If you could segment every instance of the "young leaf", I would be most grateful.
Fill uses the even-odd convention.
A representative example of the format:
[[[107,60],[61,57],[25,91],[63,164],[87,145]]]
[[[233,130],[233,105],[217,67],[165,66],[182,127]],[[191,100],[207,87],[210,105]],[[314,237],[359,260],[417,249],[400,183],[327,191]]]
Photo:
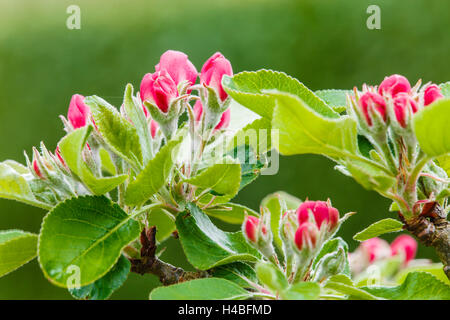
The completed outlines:
[[[0,277],[1,277],[15,270],[36,257],[37,251],[37,235],[18,230],[8,230],[6,231],[0,231]]]
[[[234,136],[230,141],[228,145],[228,149],[235,149],[241,146],[249,145],[249,146],[255,153],[261,155],[272,149],[271,143],[272,143],[271,133],[272,125],[270,120],[266,118],[261,118],[255,120],[237,132]]]
[[[211,166],[206,169],[195,176],[185,180],[186,182],[199,187],[203,189],[210,189],[216,193],[222,195],[229,195],[232,199],[238,192],[241,180],[241,168],[239,163],[219,163]]]
[[[271,263],[265,262],[258,262],[256,265],[256,274],[261,283],[262,283],[270,289],[275,293],[280,292],[286,289],[289,285],[288,281],[282,272]]]
[[[440,99],[419,111],[413,116],[413,124],[416,137],[422,150],[430,157],[438,157],[450,153],[450,132],[448,129],[450,125],[450,99]]]
[[[68,290],[74,298],[78,299],[101,300],[105,300],[109,298],[113,292],[120,288],[126,280],[130,271],[131,264],[129,260],[122,255],[112,269],[104,276],[93,283],[83,287],[71,289]]]
[[[167,145],[163,146],[153,159],[149,161],[143,171],[141,171],[134,181],[131,182],[128,187],[125,196],[125,200],[128,205],[137,205],[146,201],[162,187],[163,187],[167,180],[171,171],[175,158],[175,148],[180,144],[182,136],[177,139],[171,140]]]
[[[198,207],[191,203],[189,203],[185,212],[178,214],[176,224],[182,246],[189,262],[196,268],[202,270],[206,270],[221,265],[237,261],[256,261],[260,254],[248,244],[241,232],[225,232],[217,228],[210,220],[206,214],[201,211]]]
[[[284,73],[270,70],[260,70],[255,72],[242,72],[231,77],[227,76],[223,77],[222,82],[223,86],[228,94],[237,102],[265,118],[272,119],[273,110],[275,106],[275,101],[273,96],[264,93],[265,90],[276,90],[280,92],[288,93],[299,97],[313,109],[324,116],[336,119],[339,115],[328,107],[326,103],[319,98],[303,84],[296,79],[289,76]]]
[[[203,211],[208,215],[221,220],[228,223],[233,224],[242,224],[245,218],[245,214],[255,216],[259,216],[259,214],[253,210],[242,205],[233,203],[226,203],[221,206],[207,209]]]
[[[9,165],[5,163],[0,163],[0,198],[4,198],[14,200],[45,209],[49,210],[53,207],[36,199],[31,190],[26,180],[15,170]]]
[[[320,284],[313,282],[299,282],[289,287],[287,291],[281,292],[282,298],[286,300],[314,300],[318,299],[321,291]]]
[[[110,105],[104,100],[96,96],[85,97],[85,103],[90,106],[95,123],[102,136],[114,152],[126,160],[132,165],[139,167],[142,163],[142,154],[139,137],[135,127],[120,114],[114,107]]]
[[[431,274],[426,272],[410,272],[405,280],[400,286],[392,287],[363,287],[363,289],[378,297],[395,300],[450,300],[450,286],[442,282]]]
[[[299,207],[302,202],[300,199],[286,192],[282,191],[278,191],[268,195],[264,198],[263,199],[261,203],[261,206],[268,206],[268,202],[275,198],[280,200],[280,201],[286,205],[286,209],[291,210],[295,210]]]
[[[381,235],[386,233],[397,232],[402,231],[403,224],[399,221],[391,218],[387,218],[376,222],[372,224],[363,230],[354,235],[353,239],[359,241],[364,241]]]
[[[255,180],[260,174],[260,172],[264,165],[258,158],[254,152],[254,149],[250,146],[246,144],[242,145],[236,146],[233,150],[229,151],[227,155],[232,157],[237,160],[240,164],[241,168],[241,177],[239,189],[240,190]]]
[[[218,278],[222,278],[233,282],[244,288],[251,288],[250,280],[253,284],[258,282],[256,274],[254,268],[245,263],[241,262],[235,262],[233,263],[219,266],[211,270],[213,277]]]
[[[79,276],[79,282],[75,285],[86,286],[101,278],[112,268],[119,258],[122,250],[126,245],[138,237],[140,230],[139,223],[133,219],[134,215],[128,215],[118,206],[105,197],[90,196],[70,199],[58,205],[44,218],[39,239],[39,261],[45,276],[54,284],[63,287],[70,287],[75,276]]]
[[[145,115],[144,110],[142,105],[138,105],[133,99],[133,87],[131,84],[127,84],[125,91],[124,98],[124,108],[126,112],[133,124],[139,137],[139,141],[142,151],[144,167],[152,157],[153,152],[152,143],[152,139],[148,123]]]
[[[270,228],[272,232],[274,242],[278,248],[282,249],[283,245],[282,240],[280,235],[281,225],[281,221],[284,211],[287,207],[280,196],[275,194],[275,195],[266,196],[263,200],[261,206],[268,209],[270,213]]]
[[[434,263],[432,264],[428,264],[408,267],[401,270],[396,276],[396,281],[398,284],[402,284],[405,280],[409,273],[414,272],[427,272],[431,274],[437,278],[439,280],[447,284],[448,285],[450,285],[450,281],[445,274],[443,269],[444,267],[442,263]]]
[[[325,257],[328,253],[332,253],[337,251],[340,249],[344,250],[346,257],[348,254],[348,245],[342,238],[338,237],[337,238],[331,239],[326,242],[325,242],[320,251],[313,261],[312,265],[312,269],[315,270],[319,264],[320,260]],[[348,261],[348,259],[347,258],[342,272],[342,273],[349,276],[350,274],[350,269]]]
[[[352,90],[333,89],[330,89],[326,90],[321,90],[315,91],[315,94],[320,98],[329,106],[336,112],[340,113],[346,110],[347,100],[347,94],[352,94]]]
[[[344,275],[336,275],[329,278],[325,284],[325,288],[334,290],[340,293],[347,295],[352,299],[375,300],[380,300],[380,298],[374,295],[362,288],[358,288],[354,286],[353,282],[348,276]]]
[[[251,297],[251,294],[233,282],[219,278],[204,278],[180,283],[165,287],[159,287],[153,290],[150,295],[150,300],[242,300]]]
[[[332,158],[351,157],[357,153],[357,141],[356,122],[351,118],[347,116],[343,116],[337,119],[326,118],[314,111],[300,99],[292,95],[280,93],[273,93],[270,95],[276,98],[277,104],[274,112],[272,124],[274,129],[279,129],[279,134],[280,140],[279,151],[283,154],[288,155],[309,153],[318,154],[323,154]]]
[[[65,136],[59,143],[59,147],[62,155],[71,171],[79,177],[94,194],[98,195],[102,195],[112,190],[125,181],[129,177],[126,175],[121,175],[110,177],[96,177],[84,161],[82,155],[82,151],[92,130],[92,126],[87,126],[78,129]]]
[[[156,241],[161,242],[168,238],[176,229],[175,224],[175,218],[170,213],[163,209],[159,208],[156,208],[148,212],[148,226],[156,226],[157,233],[156,234]]]

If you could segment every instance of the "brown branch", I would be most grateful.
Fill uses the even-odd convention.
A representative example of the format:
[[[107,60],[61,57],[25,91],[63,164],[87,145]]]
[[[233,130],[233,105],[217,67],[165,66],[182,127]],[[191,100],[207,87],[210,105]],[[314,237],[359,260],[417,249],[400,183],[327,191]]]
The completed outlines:
[[[444,265],[444,272],[450,280],[450,224],[442,207],[436,202],[431,202],[425,204],[420,215],[407,220],[400,214],[400,218],[404,224],[404,228],[409,231],[418,238],[420,242],[426,246],[434,247],[437,253],[439,258]]]
[[[169,285],[185,281],[201,278],[208,277],[209,274],[205,271],[192,272],[184,270],[162,261],[156,256],[156,248],[157,250],[155,235],[156,237],[156,227],[149,228],[144,228],[140,236],[140,241],[142,245],[141,252],[141,259],[130,259],[131,263],[131,271],[143,275],[149,273],[158,276],[163,285]]]

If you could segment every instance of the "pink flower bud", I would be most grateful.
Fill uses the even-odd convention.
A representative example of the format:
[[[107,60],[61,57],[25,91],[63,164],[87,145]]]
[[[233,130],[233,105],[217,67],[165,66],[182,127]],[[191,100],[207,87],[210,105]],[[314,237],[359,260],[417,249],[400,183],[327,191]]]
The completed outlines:
[[[188,56],[180,51],[168,50],[161,56],[160,61],[155,67],[156,72],[164,70],[167,72],[175,83],[177,85],[182,82],[187,80],[191,85],[195,84],[197,77],[197,71],[194,65],[188,60]]]
[[[378,88],[378,91],[380,95],[389,95],[394,98],[397,94],[402,92],[406,93],[410,93],[411,89],[411,86],[409,82],[405,77],[400,75],[394,74],[384,79]]]
[[[436,100],[444,97],[441,92],[440,88],[437,85],[433,84],[432,84],[425,89],[424,96],[424,105],[426,106],[430,104]]]
[[[216,125],[215,130],[217,130],[224,129],[228,127],[230,123],[231,110],[229,108],[223,113],[222,114],[219,123]],[[194,115],[195,121],[200,121],[203,112],[203,108],[202,103],[198,100],[197,100],[194,106]]]
[[[217,52],[207,60],[203,66],[201,71],[200,80],[201,83],[210,87],[214,88],[219,95],[220,100],[224,101],[228,96],[228,95],[224,90],[221,83],[223,75],[232,75],[233,73],[231,64],[221,53]]]
[[[87,122],[90,115],[90,109],[84,102],[84,96],[77,94],[72,96],[69,106],[68,113],[68,120],[72,125],[74,129],[80,128],[86,126]]]
[[[413,100],[409,94],[404,93],[400,93],[394,98],[393,102],[394,106],[394,110],[396,117],[397,120],[404,129],[407,126],[406,121],[406,116],[409,111],[408,112],[409,108],[413,113],[417,112],[418,108],[416,101]]]
[[[176,84],[170,76],[165,70],[161,70],[152,74],[150,73],[146,74],[143,78],[141,82],[140,89],[141,101],[146,101],[147,100],[155,104],[162,112],[167,113],[171,102],[178,96],[178,92]]]
[[[369,108],[373,108],[373,110],[377,111],[382,117],[385,122],[386,120],[386,104],[384,98],[380,95],[376,93],[370,92],[366,92],[360,97],[359,101],[359,105],[364,115],[369,126],[373,125],[371,117],[369,113]]]
[[[301,250],[306,246],[311,246],[311,248],[314,248],[316,244],[318,235],[318,231],[316,227],[312,224],[308,222],[304,222],[304,223],[300,225],[295,234],[295,236],[294,240],[296,245],[299,250]]]
[[[245,233],[246,237],[252,242],[256,242],[258,237],[258,234],[257,234],[260,221],[257,217],[253,216],[248,216],[245,221],[244,223]],[[262,229],[263,235],[267,233],[266,227],[262,225]]]
[[[414,259],[416,254],[417,248],[417,243],[415,239],[408,235],[404,234],[397,237],[391,244],[391,251],[392,255],[403,254],[405,260],[404,261],[405,264]]]
[[[44,179],[44,178],[40,170],[38,165],[37,160],[33,160],[33,169],[39,178]]]
[[[157,131],[159,127],[158,123],[152,119],[150,123],[150,131],[152,138],[155,138]]]
[[[329,229],[330,230],[334,229],[338,223],[339,218],[339,214],[338,210],[330,205],[329,202],[321,201],[306,201],[301,204],[297,210],[297,214],[299,225],[309,221],[309,214],[311,211],[314,216],[317,226],[320,230],[323,222],[328,225]]]
[[[377,237],[376,237],[365,241],[361,243],[360,248],[361,246],[361,249],[367,257],[367,258],[370,264],[378,260],[389,257],[390,255],[390,247],[388,242],[384,240]]]

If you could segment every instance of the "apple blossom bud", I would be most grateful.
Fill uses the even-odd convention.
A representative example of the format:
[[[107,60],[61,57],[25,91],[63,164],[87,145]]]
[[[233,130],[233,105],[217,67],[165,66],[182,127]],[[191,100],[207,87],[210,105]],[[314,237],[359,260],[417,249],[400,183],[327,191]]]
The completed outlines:
[[[42,179],[45,179],[42,174],[40,170],[38,165],[37,160],[33,160],[33,169],[37,176]]]
[[[318,228],[320,229],[324,221],[328,226],[329,230],[333,229],[337,226],[339,218],[339,213],[337,209],[332,207],[329,202],[321,201],[305,201],[298,207],[297,212],[297,216],[300,225],[308,221],[310,217],[310,212],[312,213],[316,222]]]
[[[415,239],[408,235],[404,234],[397,237],[391,244],[391,254],[393,255],[402,254],[404,258],[404,262],[405,264],[414,259],[416,254],[417,248],[417,243]]]
[[[229,107],[225,112],[222,113],[219,123],[215,126],[215,130],[225,129],[229,126],[230,122],[231,111]],[[200,100],[197,100],[194,106],[194,115],[195,121],[200,121],[203,113],[203,108],[202,104]]]
[[[152,119],[150,123],[150,130],[152,138],[155,138],[157,131],[159,128],[159,126],[157,122]]]
[[[407,126],[406,119],[407,115],[410,111],[408,110],[411,110],[411,114],[417,112],[418,108],[416,101],[413,100],[409,94],[403,93],[398,93],[396,97],[395,97],[393,101],[395,116],[396,114],[396,118],[400,125],[404,128]]]
[[[161,56],[160,61],[155,67],[156,72],[163,70],[167,71],[167,72],[175,83],[177,85],[184,81],[188,81],[191,85],[195,84],[197,77],[197,71],[195,67],[192,62],[188,60],[188,56],[180,51],[168,50]]]
[[[390,256],[390,247],[388,242],[380,238],[376,237],[365,241],[361,243],[360,247],[363,253],[367,257],[369,264],[379,260],[386,258]]]
[[[317,227],[312,224],[308,222],[304,222],[304,223],[300,225],[295,234],[295,238],[294,240],[296,245],[299,250],[301,250],[306,247],[309,247],[310,249],[314,249],[316,244],[318,235],[318,231]]]
[[[61,152],[59,147],[58,145],[55,151],[55,154],[63,166],[67,167],[67,165],[61,154]]]
[[[202,68],[200,78],[201,83],[215,89],[218,94],[221,101],[225,101],[228,95],[223,88],[221,83],[223,75],[232,75],[233,73],[231,64],[221,53],[217,52],[209,58],[205,63]]]
[[[392,97],[394,97],[399,93],[403,92],[404,93],[410,93],[411,89],[411,86],[408,80],[403,76],[396,74],[387,77],[383,80],[378,88],[378,91],[380,95],[388,95]]]
[[[72,96],[69,106],[68,113],[68,119],[74,129],[84,127],[87,123],[90,113],[90,109],[84,102],[84,96],[77,94]]]
[[[170,76],[167,71],[163,70],[152,73],[154,74],[149,73],[144,76],[141,82],[140,89],[141,100],[144,101],[148,100],[150,102],[154,103],[162,112],[167,113],[171,102],[174,99],[178,96],[178,92],[176,84]]]
[[[253,216],[248,216],[245,221],[244,224],[244,228],[245,234],[249,241],[256,243],[258,238],[258,229],[260,221],[257,217]],[[267,229],[263,224],[262,229],[263,234],[267,234]]]
[[[360,97],[359,101],[359,105],[364,115],[369,126],[372,126],[372,121],[371,117],[369,113],[369,108],[372,108],[381,115],[384,121],[386,121],[386,104],[384,98],[380,95],[376,93],[372,92],[366,92]]]
[[[425,89],[424,94],[424,105],[426,106],[430,104],[436,100],[444,97],[441,92],[440,88],[437,85],[433,84],[432,84]]]

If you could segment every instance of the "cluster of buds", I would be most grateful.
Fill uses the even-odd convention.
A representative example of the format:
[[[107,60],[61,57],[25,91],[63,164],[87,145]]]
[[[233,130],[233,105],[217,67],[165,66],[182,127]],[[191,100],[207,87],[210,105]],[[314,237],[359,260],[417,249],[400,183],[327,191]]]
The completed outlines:
[[[146,115],[150,114],[153,119],[152,137],[159,127],[167,140],[176,132],[180,115],[188,108],[191,121],[199,123],[204,119],[206,127],[218,130],[228,126],[230,119],[230,112],[228,108],[228,95],[224,90],[221,83],[223,75],[232,75],[231,63],[220,53],[215,54],[204,63],[200,75],[200,85],[196,85],[198,74],[197,70],[185,53],[169,50],[162,55],[159,62],[155,67],[155,72],[146,74],[143,78],[140,85],[140,96]],[[191,95],[191,90],[199,90],[200,97]],[[189,104],[190,100],[196,100],[194,108]]]
[[[280,230],[270,230],[270,214],[264,211],[260,219],[249,215],[245,220],[242,228],[245,236],[249,243],[259,250],[262,254],[270,259],[275,254],[272,245],[273,232],[279,232],[283,243],[283,253],[286,265],[286,269],[298,275],[303,273],[303,269],[308,267],[309,263],[321,247],[324,242],[333,236],[341,223],[338,210],[331,205],[330,201],[311,201],[307,200],[300,205],[296,210],[287,210],[281,219],[281,223]],[[339,259],[345,262],[345,255],[342,255],[343,259]]]
[[[416,240],[408,235],[404,234],[399,236],[390,244],[387,241],[377,237],[362,242],[358,248],[354,252],[349,255],[350,265],[353,273],[359,273],[367,269],[370,265],[377,264],[392,258],[393,257],[401,259],[401,266],[406,267],[415,258],[418,246]]]
[[[362,92],[358,92],[356,88],[354,90],[355,95],[350,98],[351,112],[357,116],[361,128],[366,132],[375,133],[385,130],[387,125],[391,124],[395,130],[400,132],[410,127],[412,115],[422,108],[443,97],[438,86],[434,84],[428,84],[422,87],[420,81],[412,88],[408,80],[403,76],[395,74],[385,78],[377,88],[377,86],[371,87],[364,84]]]

